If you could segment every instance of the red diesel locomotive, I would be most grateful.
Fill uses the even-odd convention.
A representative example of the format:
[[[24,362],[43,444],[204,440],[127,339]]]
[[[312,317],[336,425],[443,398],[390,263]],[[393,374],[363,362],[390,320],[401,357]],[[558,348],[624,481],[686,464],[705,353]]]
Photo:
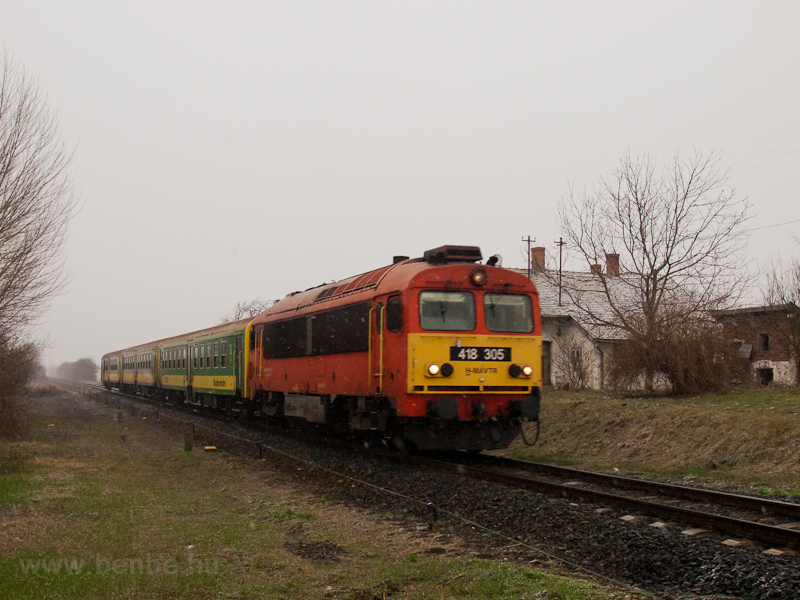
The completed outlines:
[[[395,258],[395,264],[343,281],[292,294],[255,318],[250,325],[249,394],[253,408],[261,413],[305,420],[344,430],[368,430],[393,439],[395,444],[423,450],[442,449],[476,450],[506,447],[519,432],[521,420],[538,420],[541,384],[541,321],[537,291],[531,281],[520,274],[488,264],[480,265],[482,257],[478,247],[445,246],[429,251],[420,259]]]
[[[290,423],[307,422],[342,432],[374,436],[403,448],[422,450],[477,450],[506,447],[520,431],[522,421],[538,421],[541,384],[541,321],[537,290],[527,277],[496,266],[493,258],[484,265],[479,247],[445,246],[425,252],[422,258],[397,257],[393,264],[343,281],[293,293],[253,319],[219,326],[104,355],[101,374],[104,385],[165,400],[242,412],[247,415],[278,418]]]

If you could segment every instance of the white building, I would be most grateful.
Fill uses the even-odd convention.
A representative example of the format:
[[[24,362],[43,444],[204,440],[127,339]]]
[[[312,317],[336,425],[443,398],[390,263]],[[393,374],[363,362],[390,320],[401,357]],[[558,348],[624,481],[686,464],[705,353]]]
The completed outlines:
[[[588,314],[601,315],[611,322],[614,317],[600,276],[602,266],[594,265],[591,272],[560,272],[545,269],[545,247],[532,248],[532,261],[531,278],[539,292],[542,320],[543,360],[543,387],[582,389],[586,388],[601,389],[605,387],[607,358],[614,344],[624,337],[617,328],[598,326]],[[605,268],[605,280],[609,287],[614,286],[619,275],[619,255],[609,254]]]

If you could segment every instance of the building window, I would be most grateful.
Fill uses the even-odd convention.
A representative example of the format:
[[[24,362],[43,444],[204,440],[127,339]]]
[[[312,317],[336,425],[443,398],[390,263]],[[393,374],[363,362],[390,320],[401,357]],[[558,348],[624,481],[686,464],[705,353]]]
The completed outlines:
[[[768,333],[759,333],[759,350],[766,352],[770,350],[770,342]]]

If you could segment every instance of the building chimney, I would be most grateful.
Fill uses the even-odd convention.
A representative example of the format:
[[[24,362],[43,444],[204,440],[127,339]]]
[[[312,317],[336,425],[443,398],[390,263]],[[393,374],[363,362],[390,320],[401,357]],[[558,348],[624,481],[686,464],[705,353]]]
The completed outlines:
[[[615,253],[606,253],[606,273],[610,275],[619,275],[620,271],[619,262],[619,254]]]
[[[545,264],[545,247],[535,247],[531,249],[531,256],[532,260],[531,263],[533,271],[543,271],[546,269]]]
[[[593,274],[598,274],[596,275],[602,274],[602,265],[598,264],[592,264],[594,265],[590,265],[590,272]]]

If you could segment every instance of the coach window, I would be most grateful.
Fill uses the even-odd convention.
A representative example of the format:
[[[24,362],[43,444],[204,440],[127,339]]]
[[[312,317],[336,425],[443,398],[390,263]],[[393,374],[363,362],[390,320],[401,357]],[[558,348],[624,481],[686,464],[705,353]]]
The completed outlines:
[[[219,346],[217,341],[213,345],[213,368],[217,368],[218,366],[218,358]]]
[[[185,369],[187,368],[187,348],[183,348],[181,352],[182,352],[182,368]]]
[[[201,345],[199,348],[199,368],[203,369],[205,366],[204,362],[205,354],[205,350],[204,346]]]
[[[206,347],[206,368],[211,368],[212,364],[212,347],[209,343]]]
[[[420,325],[424,330],[435,331],[473,331],[476,325],[475,299],[471,292],[443,291],[422,291],[419,296]]]
[[[220,343],[221,347],[220,362],[220,368],[226,368],[227,364],[228,343],[227,340],[222,340]]]

